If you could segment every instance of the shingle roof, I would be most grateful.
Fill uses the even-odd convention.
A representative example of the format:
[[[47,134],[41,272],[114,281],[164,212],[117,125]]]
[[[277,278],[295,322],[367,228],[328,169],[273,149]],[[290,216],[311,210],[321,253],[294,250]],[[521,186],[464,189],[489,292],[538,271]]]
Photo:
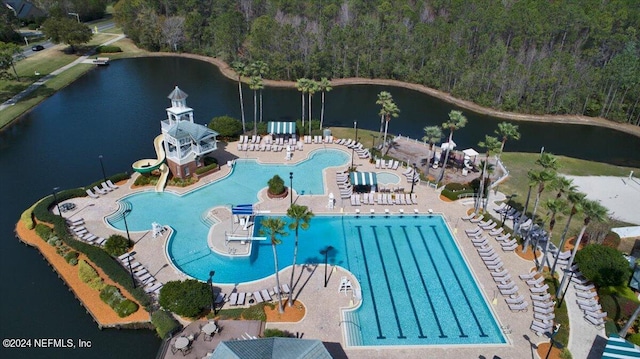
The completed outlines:
[[[331,356],[324,346],[321,341],[304,339],[274,337],[276,338],[268,338],[248,340],[225,341],[220,343],[213,354],[212,359],[229,359],[233,358],[242,359],[266,359],[270,358],[279,359],[331,359]]]
[[[170,136],[176,138],[180,138],[191,137],[195,141],[199,141],[206,137],[212,135],[216,136],[219,134],[217,132],[210,129],[205,126],[197,124],[187,121],[180,121],[173,126],[167,131]]]
[[[168,98],[175,101],[179,100],[183,100],[187,98],[188,96],[185,92],[179,89],[177,85],[174,90],[168,95]]]

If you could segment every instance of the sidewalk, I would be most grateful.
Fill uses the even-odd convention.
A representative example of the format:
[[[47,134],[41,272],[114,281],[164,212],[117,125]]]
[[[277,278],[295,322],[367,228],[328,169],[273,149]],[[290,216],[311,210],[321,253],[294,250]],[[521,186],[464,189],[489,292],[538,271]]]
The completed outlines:
[[[0,112],[6,108],[15,104],[26,96],[30,94],[38,88],[43,85],[49,80],[53,78],[63,72],[76,65],[83,62],[93,55],[93,52],[87,54],[80,57],[74,61],[58,69],[43,77],[18,94],[13,97],[0,105]],[[105,46],[125,38],[125,35],[118,35],[112,39],[98,46]]]

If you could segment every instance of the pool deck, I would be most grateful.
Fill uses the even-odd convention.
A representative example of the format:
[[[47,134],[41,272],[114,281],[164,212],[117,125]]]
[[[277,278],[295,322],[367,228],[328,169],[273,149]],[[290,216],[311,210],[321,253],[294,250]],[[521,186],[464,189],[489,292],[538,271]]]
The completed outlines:
[[[297,299],[305,304],[307,311],[305,318],[299,323],[267,323],[265,328],[277,328],[303,334],[304,338],[318,339],[324,342],[340,343],[349,358],[415,358],[434,357],[443,358],[492,357],[509,358],[536,357],[536,344],[548,342],[548,338],[537,335],[529,329],[533,316],[531,304],[527,312],[511,312],[475,248],[464,234],[464,230],[474,228],[474,224],[459,219],[472,208],[468,201],[444,202],[439,197],[439,192],[425,185],[416,185],[414,191],[418,197],[418,205],[364,205],[352,207],[349,200],[340,199],[335,168],[325,169],[325,195],[293,196],[296,203],[308,206],[316,214],[354,214],[356,208],[368,216],[372,208],[377,215],[384,215],[385,209],[389,209],[390,215],[398,215],[400,207],[408,214],[413,214],[415,209],[424,214],[431,210],[444,216],[480,288],[501,326],[508,327],[507,344],[495,345],[423,347],[415,346],[385,348],[379,347],[344,348],[340,309],[357,305],[357,299],[338,291],[340,278],[346,274],[358,288],[357,280],[343,268],[328,267],[328,282],[325,289],[324,264],[297,267],[293,290]],[[118,183],[119,188],[96,199],[86,197],[69,200],[76,204],[76,209],[62,214],[69,219],[83,218],[87,229],[92,233],[106,238],[114,233],[125,234],[110,227],[103,218],[118,210],[117,200],[129,194],[144,191],[153,191],[153,187],[131,188],[137,174],[129,181]],[[153,239],[151,228],[143,232],[129,232],[134,243],[135,257],[160,282],[187,279],[186,275],[176,270],[164,254],[169,232]],[[236,143],[220,144],[216,156],[222,165],[220,170],[201,179],[196,185],[185,188],[172,187],[165,190],[177,193],[184,193],[228,175],[231,169],[226,163],[238,158],[255,158],[264,163],[284,163],[285,152],[236,151]],[[572,329],[570,348],[575,358],[586,357],[596,336],[602,333],[582,320],[570,289],[565,301],[569,306]],[[491,243],[519,288],[519,292],[531,303],[529,288],[517,275],[531,271],[534,263],[522,259],[513,252],[501,252],[499,244],[490,238]],[[233,291],[252,292],[260,289],[271,288],[275,285],[274,275],[258,281],[235,285],[213,284],[227,294]],[[264,189],[259,192],[259,208],[277,214],[285,213],[291,199],[268,199]],[[359,171],[396,172],[402,182],[398,185],[408,192],[411,186],[402,174],[405,169],[401,166],[396,170],[378,169],[367,160],[356,158],[354,162]],[[294,163],[304,160],[313,149],[336,148],[352,153],[346,147],[334,144],[304,144],[304,150],[295,152],[292,160],[285,162]],[[212,213],[220,222],[213,229],[230,228],[231,215],[228,209],[217,207],[212,209]],[[209,241],[210,245],[227,252],[223,237],[216,235],[220,242]],[[281,284],[289,281],[290,271],[290,266],[280,273]],[[333,209],[328,208],[328,193],[336,194],[336,203]],[[240,254],[248,244],[231,243],[238,248],[235,254]],[[492,200],[501,199],[499,192]],[[339,169],[346,171],[348,164]]]

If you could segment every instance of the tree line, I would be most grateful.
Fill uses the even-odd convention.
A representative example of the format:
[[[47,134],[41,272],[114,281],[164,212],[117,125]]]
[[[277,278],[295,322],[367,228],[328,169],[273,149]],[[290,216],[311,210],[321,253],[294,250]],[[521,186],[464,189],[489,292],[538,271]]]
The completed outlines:
[[[634,0],[549,2],[532,0],[421,1],[305,0],[241,0],[172,2],[155,0],[120,0],[115,7],[117,20],[127,35],[140,46],[150,50],[183,51],[219,57],[229,62],[238,61],[246,62],[262,61],[270,65],[265,77],[276,79],[365,77],[398,79],[438,89],[485,106],[507,111],[541,114],[575,114],[604,117],[617,121],[640,125],[640,61],[639,50],[640,8]]]

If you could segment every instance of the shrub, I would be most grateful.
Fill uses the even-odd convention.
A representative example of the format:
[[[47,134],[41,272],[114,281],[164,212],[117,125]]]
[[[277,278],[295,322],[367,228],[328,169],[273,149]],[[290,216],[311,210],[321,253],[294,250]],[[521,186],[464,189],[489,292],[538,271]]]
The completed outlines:
[[[184,179],[175,177],[173,177],[168,181],[168,185],[176,186],[181,187],[186,187],[198,181],[193,177],[189,177]]]
[[[453,182],[445,185],[445,188],[453,192],[458,191],[470,189],[470,186],[460,183]]]
[[[209,286],[205,283],[191,279],[183,281],[171,281],[166,283],[160,291],[159,304],[164,308],[182,316],[189,317],[195,317],[211,306],[211,295]]]
[[[118,288],[110,285],[106,285],[100,292],[100,296],[101,300],[107,304],[121,317],[125,317],[133,313],[138,310],[138,305],[130,300],[125,298],[120,292]]]
[[[97,290],[102,290],[105,286],[104,282],[100,277],[95,269],[84,260],[79,260],[78,273],[79,278],[91,288]]]
[[[560,357],[562,359],[572,359],[572,355],[568,348],[567,349],[566,347],[561,350]]]
[[[59,246],[61,243],[57,236],[53,236],[48,239],[50,240],[47,240],[47,243],[52,246],[55,247]]]
[[[584,276],[591,281],[598,287],[607,286],[616,286],[626,284],[631,274],[628,261],[624,257],[621,252],[609,247],[598,244],[589,244],[577,253],[575,260]]]
[[[138,186],[154,185],[156,184],[158,180],[158,176],[147,174],[140,174],[142,175],[138,176],[134,182],[134,186]]]
[[[78,256],[78,252],[72,251],[68,251],[64,256],[65,261],[70,264],[75,265],[79,262],[77,260]],[[75,264],[71,262],[75,260]]]
[[[40,223],[38,223],[35,227],[36,234],[41,238],[46,241],[47,241],[51,238],[53,234],[53,230],[48,226],[44,224]]]
[[[213,169],[218,168],[218,164],[216,163],[208,165],[196,169],[195,173],[198,174],[202,174],[207,172]]]
[[[270,328],[268,329],[264,329],[263,333],[263,337],[267,338],[270,337],[295,337],[292,333],[275,328]]]
[[[280,177],[277,174],[268,181],[268,192],[274,195],[279,195],[285,192],[284,180]]]
[[[96,48],[96,52],[99,53],[113,53],[122,52],[122,50],[120,47],[111,45],[104,45]]]
[[[635,333],[637,334],[628,335],[626,338],[627,340],[636,345],[640,345],[640,333]]]
[[[123,236],[115,234],[110,236],[105,243],[104,250],[112,256],[117,257],[127,252],[130,246],[129,240]]]
[[[24,224],[26,228],[30,230],[35,228],[35,223],[33,219],[33,210],[37,203],[36,203],[22,213],[20,219]]]
[[[465,190],[455,191],[455,192],[445,188],[441,191],[441,195],[451,200],[456,200],[460,198],[460,196],[467,194],[474,193],[474,191],[470,189]]]
[[[158,335],[162,340],[170,334],[180,329],[181,327],[180,323],[168,312],[164,310],[158,310],[151,315],[151,322],[155,327]]]
[[[236,140],[242,132],[242,122],[234,117],[226,116],[214,117],[208,125],[209,128],[219,133],[220,137],[227,140]]]
[[[266,314],[264,310],[265,303],[260,303],[255,305],[254,305],[247,308],[242,312],[242,318],[248,320],[253,320],[266,321]]]

